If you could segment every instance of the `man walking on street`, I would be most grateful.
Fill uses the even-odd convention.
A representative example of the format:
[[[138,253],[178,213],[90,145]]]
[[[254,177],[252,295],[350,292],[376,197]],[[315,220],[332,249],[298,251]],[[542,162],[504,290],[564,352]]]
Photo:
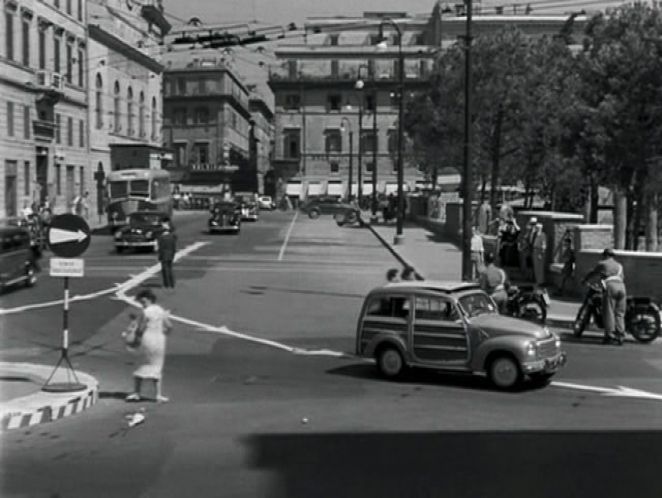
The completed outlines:
[[[625,332],[625,327],[624,318],[626,310],[626,288],[624,282],[624,274],[622,265],[614,259],[615,254],[612,249],[608,248],[603,251],[602,259],[598,263],[584,278],[582,282],[584,284],[591,279],[598,277],[600,278],[603,291],[603,302],[602,307],[604,327],[605,326],[603,342],[605,344],[615,343],[619,345],[623,344]]]
[[[177,237],[173,232],[172,226],[169,219],[165,219],[163,222],[163,226],[164,230],[158,240],[158,258],[161,263],[161,267],[164,287],[174,289],[175,285],[175,280],[173,270],[173,263],[176,250]]]
[[[542,223],[537,223],[534,228],[531,246],[533,273],[534,272],[535,285],[539,287],[545,283],[545,268],[547,244],[547,236],[543,231],[543,227]]]

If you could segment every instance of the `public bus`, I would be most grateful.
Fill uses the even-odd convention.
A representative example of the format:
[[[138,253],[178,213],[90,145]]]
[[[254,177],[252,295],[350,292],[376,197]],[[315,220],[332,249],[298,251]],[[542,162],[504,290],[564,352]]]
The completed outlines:
[[[172,216],[173,203],[171,189],[169,172],[164,170],[142,169],[128,169],[109,172],[106,180],[108,203],[107,209],[108,223],[111,229],[126,225],[130,214],[137,211],[156,211]]]

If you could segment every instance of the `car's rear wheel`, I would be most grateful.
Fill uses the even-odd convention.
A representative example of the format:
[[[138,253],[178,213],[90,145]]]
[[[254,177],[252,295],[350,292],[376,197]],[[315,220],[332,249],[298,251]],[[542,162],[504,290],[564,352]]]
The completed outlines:
[[[35,285],[37,280],[35,269],[33,265],[29,265],[26,270],[26,276],[25,283],[26,287],[31,287]]]
[[[319,218],[320,214],[319,210],[315,209],[314,209],[310,211],[309,211],[308,215],[310,219],[315,219]]]
[[[521,382],[521,370],[519,364],[515,358],[509,354],[500,354],[500,355],[493,357],[489,363],[487,371],[489,379],[497,388],[507,390],[515,387]]]
[[[405,367],[405,362],[399,350],[393,346],[384,346],[377,351],[376,358],[378,367],[382,375],[387,378],[392,379],[398,377],[403,371]]]

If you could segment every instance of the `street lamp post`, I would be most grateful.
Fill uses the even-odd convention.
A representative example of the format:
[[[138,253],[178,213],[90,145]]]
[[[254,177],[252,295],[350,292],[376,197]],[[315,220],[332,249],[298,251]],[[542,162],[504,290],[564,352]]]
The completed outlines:
[[[358,68],[358,78],[355,84],[355,88],[359,93],[358,122],[359,145],[358,166],[358,204],[360,208],[362,204],[363,183],[362,174],[362,167],[363,145],[364,143],[362,133],[363,110],[364,102],[364,94],[363,90],[365,85],[364,81],[361,75],[361,70],[364,69],[369,70],[368,66],[362,63]]]
[[[472,229],[473,201],[473,188],[471,148],[471,80],[472,8],[472,0],[466,0],[467,11],[466,16],[465,53],[465,72],[464,93],[465,98],[464,147],[463,192],[462,269],[462,279],[468,281],[472,279],[471,247]]]
[[[341,121],[341,131],[345,131],[345,122],[347,128],[349,132],[349,165],[348,180],[347,201],[350,202],[352,195],[353,168],[353,132],[350,120],[346,118],[348,117],[343,117]]]
[[[398,146],[397,169],[397,187],[398,205],[396,223],[396,234],[394,238],[394,245],[404,243],[403,226],[405,205],[403,187],[404,182],[403,159],[403,127],[404,105],[404,57],[402,49],[402,31],[398,24],[393,20],[389,18],[385,18],[379,26],[381,37],[383,39],[383,26],[387,24],[391,25],[395,30],[397,35],[398,49],[398,64],[399,96],[398,119]],[[378,45],[385,49],[387,44],[383,41]]]

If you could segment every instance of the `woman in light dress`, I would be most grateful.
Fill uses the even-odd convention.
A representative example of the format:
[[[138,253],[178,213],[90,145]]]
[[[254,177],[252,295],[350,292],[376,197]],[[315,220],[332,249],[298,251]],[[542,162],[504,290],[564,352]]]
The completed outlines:
[[[140,338],[140,345],[138,351],[142,356],[144,362],[134,373],[134,392],[127,396],[126,401],[141,401],[141,387],[144,379],[149,379],[155,382],[156,402],[168,402],[168,398],[162,395],[162,372],[164,364],[166,348],[166,336],[170,331],[172,326],[168,316],[168,312],[156,303],[156,297],[150,289],[144,289],[137,294],[136,299],[143,307],[143,312],[139,320],[139,324],[137,333]]]

